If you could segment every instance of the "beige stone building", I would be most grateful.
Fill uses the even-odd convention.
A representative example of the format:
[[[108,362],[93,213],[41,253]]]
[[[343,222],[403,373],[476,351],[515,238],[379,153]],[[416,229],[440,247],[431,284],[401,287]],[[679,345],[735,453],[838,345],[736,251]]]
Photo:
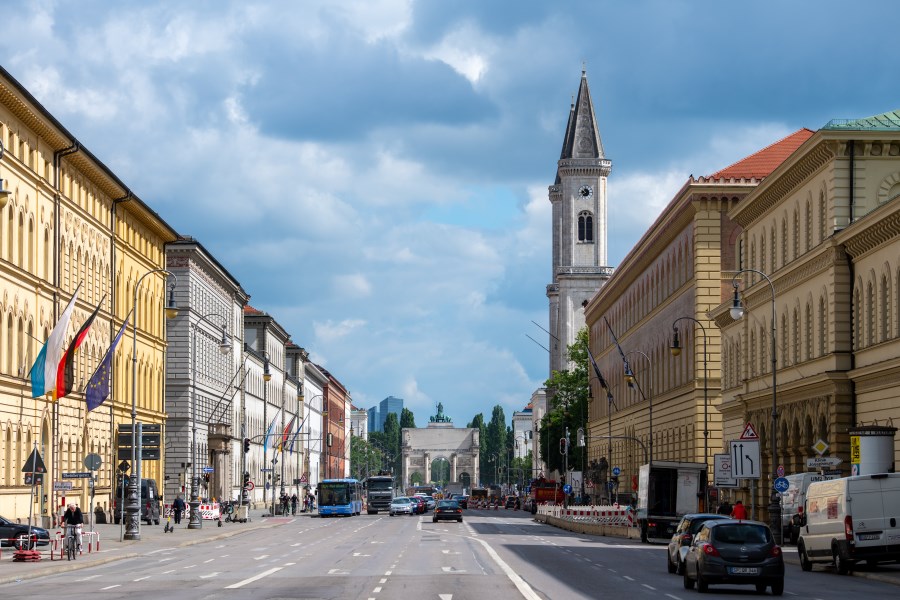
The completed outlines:
[[[720,411],[720,333],[707,313],[730,297],[730,286],[724,283],[734,263],[733,251],[740,229],[728,215],[779,164],[812,133],[804,129],[710,176],[689,179],[603,287],[585,306],[585,320],[589,330],[590,348],[611,391],[610,401],[592,371],[588,445],[588,460],[608,459],[610,467],[620,467],[618,492],[620,497],[636,490],[637,468],[649,459],[711,463],[711,456],[722,447],[722,425]],[[637,382],[633,388],[625,383],[623,358],[613,339],[614,332]],[[670,348],[676,328],[682,352],[678,357],[672,356]]]
[[[164,414],[163,397],[166,343],[163,310],[167,285],[165,273],[153,272],[165,266],[164,245],[177,237],[174,231],[68,131],[16,80],[0,67],[0,139],[5,150],[0,165],[3,188],[11,192],[0,205],[0,515],[19,520],[33,513],[47,522],[63,498],[52,488],[63,472],[86,471],[83,461],[88,453],[99,453],[104,463],[97,473],[96,502],[105,507],[109,504],[116,461],[111,437],[116,424],[132,421],[132,345],[136,346],[137,384],[134,397],[137,420],[161,424]],[[74,392],[54,403],[43,397],[33,398],[29,371],[42,345],[78,287],[78,299],[65,339],[66,345],[98,303],[101,310],[76,355]],[[114,363],[111,396],[97,409],[87,413],[83,388],[136,303],[136,335],[120,342]],[[49,470],[42,484],[32,489],[24,484],[22,465],[35,447]],[[87,509],[90,497],[86,480],[67,480],[75,485],[66,495]],[[144,476],[162,480],[160,461],[144,462]]]
[[[900,186],[900,111],[852,121],[833,121],[815,133],[727,215],[742,228],[735,262],[722,272],[723,295],[731,295],[733,276],[738,281],[745,314],[738,322],[730,318],[731,297],[710,312],[722,334],[722,401],[720,406],[724,439],[735,439],[748,421],[754,424],[761,436],[762,476],[756,504],[767,505],[773,470],[781,464],[787,473],[807,470],[806,459],[816,456],[812,446],[821,439],[829,446],[824,454],[840,458],[842,475],[852,473],[849,428],[870,425],[900,425],[900,392],[895,384],[900,373]],[[773,403],[777,409],[776,433],[777,455],[772,461]],[[775,314],[775,357],[771,353],[773,309]],[[900,450],[895,442],[892,458],[896,464]]]

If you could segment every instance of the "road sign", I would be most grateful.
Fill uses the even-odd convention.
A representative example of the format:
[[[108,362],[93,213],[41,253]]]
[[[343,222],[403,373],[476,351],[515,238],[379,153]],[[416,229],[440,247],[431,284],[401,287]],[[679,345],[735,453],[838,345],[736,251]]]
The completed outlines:
[[[730,454],[732,462],[731,476],[738,479],[760,479],[760,452],[758,440],[739,440],[730,442]]]
[[[588,480],[585,484],[587,488],[592,488],[594,487],[594,483],[592,481]]]
[[[124,473],[124,472],[128,471],[130,467],[130,463],[128,461],[124,460],[118,465],[118,467],[119,471]]]
[[[782,465],[778,465],[776,472],[777,477],[783,477],[785,474],[785,467]]]
[[[621,474],[621,470],[619,466],[614,466],[612,470],[612,474],[615,476],[619,476]]]
[[[100,455],[95,453],[91,453],[86,456],[83,462],[84,466],[91,471],[95,471],[100,469],[102,465],[102,459]]]
[[[212,473],[214,472],[214,468],[210,466],[205,466],[207,467],[203,467],[202,472],[205,473]]]
[[[66,479],[89,478],[93,477],[91,472],[62,472],[62,478]]]
[[[260,468],[260,471],[265,472],[271,471],[274,469],[265,467],[264,468]]]
[[[790,484],[786,478],[782,477],[778,477],[774,483],[774,489],[778,492],[783,494],[789,490]]]
[[[820,439],[811,447],[817,454],[821,456],[828,450],[829,446],[824,440]]]
[[[152,447],[148,448],[144,446],[141,450],[141,459],[149,461],[150,460],[160,460],[160,447]]]
[[[303,473],[300,479],[300,483],[304,484],[307,483],[308,483],[308,475],[307,473]]]
[[[842,463],[842,459],[839,457],[828,456],[830,457],[820,456],[819,457],[809,458],[806,459],[806,464],[808,468],[830,468],[838,466]]]
[[[72,490],[74,487],[73,482],[69,481],[54,481],[53,488],[56,491],[63,491]]]
[[[255,485],[252,481],[248,481],[245,487],[246,490],[248,491],[252,491],[255,489]]]
[[[31,486],[39,486],[43,485],[43,473],[38,473],[26,472],[24,475],[24,484]]]
[[[739,439],[742,440],[759,440],[759,437],[752,423],[748,422],[745,427]]]
[[[565,486],[564,484],[563,490],[565,494],[571,494],[572,490],[572,486],[570,484],[566,484]]]
[[[46,469],[45,465],[36,447],[32,452],[22,468],[22,472],[29,473],[45,473]]]
[[[731,475],[731,455],[727,454],[714,454],[714,483],[716,487],[723,488],[738,488],[738,479]]]

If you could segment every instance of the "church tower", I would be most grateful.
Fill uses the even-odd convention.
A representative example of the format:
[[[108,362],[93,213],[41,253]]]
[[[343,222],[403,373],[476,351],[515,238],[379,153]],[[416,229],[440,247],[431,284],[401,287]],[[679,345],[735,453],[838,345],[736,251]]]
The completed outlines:
[[[576,334],[585,324],[582,304],[591,299],[612,274],[613,269],[607,265],[607,178],[611,169],[611,162],[605,155],[585,72],[583,69],[577,97],[571,108],[554,184],[549,187],[549,199],[552,205],[552,283],[547,286],[550,313],[549,322],[551,336],[550,370],[562,370],[568,368],[566,352],[567,346],[574,343]]]

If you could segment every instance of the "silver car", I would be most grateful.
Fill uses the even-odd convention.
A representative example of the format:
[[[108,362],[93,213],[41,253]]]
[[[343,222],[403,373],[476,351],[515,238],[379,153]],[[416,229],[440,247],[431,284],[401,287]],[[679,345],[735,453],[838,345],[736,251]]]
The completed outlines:
[[[399,514],[414,514],[412,502],[408,497],[395,497],[391,502],[389,509],[389,515],[392,517]]]

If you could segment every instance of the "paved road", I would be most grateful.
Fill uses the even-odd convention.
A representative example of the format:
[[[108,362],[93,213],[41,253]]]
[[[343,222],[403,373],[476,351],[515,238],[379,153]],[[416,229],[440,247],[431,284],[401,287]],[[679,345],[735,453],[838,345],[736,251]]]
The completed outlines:
[[[432,523],[430,516],[394,517],[379,515],[329,519],[305,517],[265,519],[255,515],[251,524],[206,525],[202,530],[180,529],[173,534],[164,534],[161,527],[143,527],[141,542],[118,541],[118,527],[101,525],[101,549],[72,562],[11,563],[6,551],[0,563],[0,597],[67,598],[98,600],[116,598],[167,600],[207,598],[290,598],[435,599],[442,600],[527,598],[694,598],[698,592],[683,590],[681,579],[665,572],[664,547],[571,533],[535,522],[524,512],[469,510],[464,523]],[[819,568],[808,574],[791,564],[786,583],[786,596],[814,599],[897,598],[899,587],[869,578],[839,576]],[[752,588],[713,588],[713,597],[732,597],[755,592]],[[882,574],[893,576],[894,571],[884,568]]]

